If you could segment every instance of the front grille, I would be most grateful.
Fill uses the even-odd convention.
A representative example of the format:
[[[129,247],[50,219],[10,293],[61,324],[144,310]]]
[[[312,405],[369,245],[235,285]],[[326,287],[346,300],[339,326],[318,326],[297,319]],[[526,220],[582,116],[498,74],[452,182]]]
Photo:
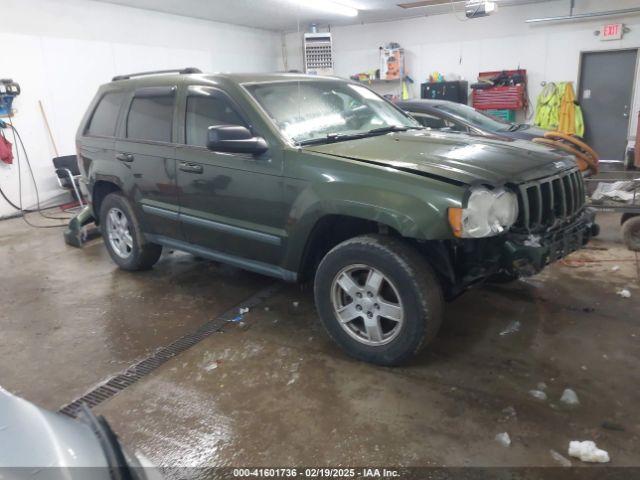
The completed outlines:
[[[553,176],[519,185],[518,190],[519,216],[515,226],[515,230],[524,230],[530,232],[539,232],[553,227],[558,224],[567,222],[574,218],[582,209],[585,203],[585,189],[583,180],[580,170],[574,169]]]

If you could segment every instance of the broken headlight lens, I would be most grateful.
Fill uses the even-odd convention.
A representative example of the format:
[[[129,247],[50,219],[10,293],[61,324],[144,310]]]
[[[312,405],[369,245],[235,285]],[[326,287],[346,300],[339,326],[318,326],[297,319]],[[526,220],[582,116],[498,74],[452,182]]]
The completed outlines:
[[[516,221],[518,214],[518,205],[517,196],[512,192],[503,188],[498,188],[491,190],[484,187],[473,187],[465,209],[453,208],[449,209],[449,219],[455,235],[462,238],[481,238],[496,235],[511,227]]]

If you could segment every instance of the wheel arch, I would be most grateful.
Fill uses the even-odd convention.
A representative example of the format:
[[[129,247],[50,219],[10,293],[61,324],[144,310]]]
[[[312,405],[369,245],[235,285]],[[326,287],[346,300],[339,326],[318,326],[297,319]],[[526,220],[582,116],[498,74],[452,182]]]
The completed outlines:
[[[428,201],[417,196],[411,191],[405,192],[378,190],[373,192],[358,185],[335,185],[328,183],[310,188],[300,193],[289,213],[288,238],[284,266],[289,270],[297,272],[300,279],[308,278],[310,255],[315,251],[319,243],[324,247],[320,253],[324,253],[338,243],[354,236],[372,233],[380,233],[398,236],[413,241],[423,241],[449,239],[452,234],[446,215],[447,207],[454,204],[448,195],[432,195]],[[332,241],[322,243],[322,238],[328,238]]]
[[[328,251],[340,243],[350,238],[361,235],[373,233],[381,233],[398,236],[402,236],[394,227],[366,218],[342,214],[327,214],[317,218],[310,229],[297,263],[298,279],[303,282],[310,280],[320,261]]]
[[[95,222],[98,226],[100,222],[100,210],[102,202],[107,195],[116,192],[122,192],[122,189],[118,183],[108,179],[99,179],[101,180],[96,180],[93,186],[91,198]]]

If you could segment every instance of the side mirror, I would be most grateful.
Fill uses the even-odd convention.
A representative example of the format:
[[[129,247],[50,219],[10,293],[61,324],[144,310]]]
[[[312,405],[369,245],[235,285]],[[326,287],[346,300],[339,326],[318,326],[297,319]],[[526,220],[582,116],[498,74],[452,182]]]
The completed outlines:
[[[233,125],[220,125],[208,127],[207,147],[209,150],[232,153],[248,153],[256,155],[263,153],[268,150],[268,146],[265,140],[261,137],[254,136],[249,129],[243,126]]]

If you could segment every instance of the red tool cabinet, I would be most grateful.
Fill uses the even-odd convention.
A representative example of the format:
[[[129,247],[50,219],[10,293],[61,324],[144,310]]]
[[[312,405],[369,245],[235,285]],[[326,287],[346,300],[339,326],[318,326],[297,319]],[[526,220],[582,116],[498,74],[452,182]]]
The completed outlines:
[[[481,110],[499,109],[518,110],[522,110],[526,108],[526,83],[510,86],[498,86],[486,89],[473,89],[472,98],[474,108]],[[494,72],[481,72],[479,75],[479,80],[494,78],[503,71],[496,71]],[[519,74],[526,79],[526,70],[506,70],[506,74]]]

